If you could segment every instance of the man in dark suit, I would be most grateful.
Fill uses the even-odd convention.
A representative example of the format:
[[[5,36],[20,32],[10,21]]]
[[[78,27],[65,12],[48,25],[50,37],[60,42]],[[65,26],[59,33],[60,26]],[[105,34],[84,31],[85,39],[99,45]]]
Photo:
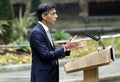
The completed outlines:
[[[59,82],[59,70],[58,59],[70,55],[70,50],[75,49],[82,45],[83,44],[79,41],[75,39],[77,38],[75,37],[65,44],[65,45],[58,48],[55,47],[50,35],[49,30],[49,26],[54,24],[58,16],[57,17],[55,6],[51,4],[47,4],[45,3],[40,5],[39,5],[37,13],[38,17],[38,23],[35,25],[30,34],[30,44],[32,51],[32,59],[31,76],[31,82]]]

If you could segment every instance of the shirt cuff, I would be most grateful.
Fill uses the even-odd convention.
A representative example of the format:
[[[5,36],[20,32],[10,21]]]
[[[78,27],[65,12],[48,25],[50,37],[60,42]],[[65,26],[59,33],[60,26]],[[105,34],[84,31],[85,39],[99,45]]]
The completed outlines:
[[[64,52],[69,51],[71,50],[69,49],[65,49],[65,47],[63,45],[64,50]]]

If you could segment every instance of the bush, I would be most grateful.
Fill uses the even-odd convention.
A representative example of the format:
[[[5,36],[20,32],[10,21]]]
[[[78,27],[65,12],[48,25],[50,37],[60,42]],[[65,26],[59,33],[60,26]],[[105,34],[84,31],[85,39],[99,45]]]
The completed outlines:
[[[0,0],[0,20],[10,20],[14,18],[13,5],[12,7],[11,0]]]
[[[29,44],[28,41],[24,40],[17,39],[16,42],[15,40],[13,44],[15,45],[19,45],[19,47],[16,47],[16,51],[23,53],[30,53],[30,49],[31,50],[29,46],[26,46]]]
[[[22,14],[20,10],[19,18],[17,19],[12,20],[11,22],[5,21],[0,21],[0,44],[8,44],[12,42],[18,40],[16,39],[23,40],[27,40],[28,38],[29,32],[31,31],[31,27],[32,27],[34,22],[36,19],[36,18],[31,16],[29,17],[24,17],[26,16],[22,17]]]
[[[20,9],[19,18],[14,20],[12,23],[12,30],[13,28],[12,36],[14,40],[15,40],[19,39],[24,40],[28,39],[29,32],[31,31],[31,27],[33,24],[35,20],[35,17],[30,17],[32,16],[28,17],[24,17],[26,16],[22,17],[22,13]]]
[[[68,32],[67,34],[64,30],[60,31],[55,30],[55,34],[54,32],[52,35],[53,40],[68,40],[72,37]]]
[[[6,21],[0,21],[0,44],[9,44],[7,43],[11,42],[11,36],[12,38],[11,34],[12,36],[12,31],[11,26],[10,28],[11,23]]]

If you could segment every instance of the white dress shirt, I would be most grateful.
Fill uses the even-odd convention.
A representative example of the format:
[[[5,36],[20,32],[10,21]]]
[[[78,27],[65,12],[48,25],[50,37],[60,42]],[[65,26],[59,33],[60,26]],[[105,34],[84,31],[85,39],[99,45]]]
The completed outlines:
[[[47,26],[42,23],[43,22],[38,21],[39,24],[41,24],[46,32],[52,46],[53,46],[53,44],[50,32]]]

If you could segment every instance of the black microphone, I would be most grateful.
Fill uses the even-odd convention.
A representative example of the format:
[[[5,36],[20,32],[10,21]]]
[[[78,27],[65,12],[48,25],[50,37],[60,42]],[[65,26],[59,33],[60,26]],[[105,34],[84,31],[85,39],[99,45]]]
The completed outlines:
[[[84,33],[85,35],[93,39],[94,40],[99,42],[99,46],[101,46],[103,47],[104,50],[105,48],[103,44],[100,39],[101,39],[100,34],[98,38],[97,38],[94,36],[87,33]]]
[[[85,35],[91,38],[96,41],[99,41],[100,38],[96,38],[96,37],[87,33],[84,33]]]

